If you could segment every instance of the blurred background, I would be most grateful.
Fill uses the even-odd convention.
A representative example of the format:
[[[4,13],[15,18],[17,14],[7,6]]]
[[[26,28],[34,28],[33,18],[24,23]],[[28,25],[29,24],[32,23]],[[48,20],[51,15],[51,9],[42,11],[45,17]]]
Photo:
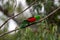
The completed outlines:
[[[42,18],[43,18],[53,11],[57,8],[60,7],[60,0],[0,0],[0,26],[9,18],[18,14],[29,6],[31,6],[29,5],[35,1],[36,1],[38,2],[33,5],[27,10],[21,14],[12,19],[9,20],[0,30],[0,35],[3,33],[8,32],[14,30],[18,28],[20,28],[21,22],[26,19],[27,19],[36,15],[38,15]],[[56,12],[54,13],[56,14],[53,14],[49,17],[41,22],[30,26],[24,29],[22,29],[12,32],[1,37],[0,36],[0,40],[60,40],[60,9]]]

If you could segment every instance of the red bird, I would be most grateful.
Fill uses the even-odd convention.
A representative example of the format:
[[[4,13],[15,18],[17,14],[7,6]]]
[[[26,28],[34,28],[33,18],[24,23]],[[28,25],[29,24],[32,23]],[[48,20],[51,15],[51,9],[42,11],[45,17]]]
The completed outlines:
[[[27,21],[30,22],[35,22],[36,20],[36,18],[32,17],[30,18],[28,18]]]

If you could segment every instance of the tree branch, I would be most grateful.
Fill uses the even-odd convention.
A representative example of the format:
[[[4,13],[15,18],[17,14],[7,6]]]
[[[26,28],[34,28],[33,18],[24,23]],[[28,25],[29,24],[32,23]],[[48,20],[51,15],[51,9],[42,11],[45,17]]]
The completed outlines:
[[[26,27],[33,25],[37,23],[39,23],[50,16],[56,12],[60,9],[60,7],[59,7],[50,13],[45,17],[40,19],[40,21],[27,25]],[[8,34],[17,30],[18,30],[20,29],[16,29],[8,32],[6,32],[0,35],[0,37],[4,36],[4,35]]]
[[[29,4],[31,5],[24,10],[18,14],[14,16],[11,17],[4,22],[0,27],[0,29],[11,19],[12,19],[17,16],[21,14],[31,7],[33,5],[37,3],[37,0],[36,0],[31,4]]]
[[[37,0],[36,0],[32,3],[31,3],[29,7],[28,7],[24,10],[18,14],[14,16],[12,16],[3,23],[0,27],[0,29],[11,19],[15,20],[14,19],[14,17],[15,17],[21,14],[31,7],[33,5],[37,3]],[[8,10],[4,9],[0,6],[0,11],[4,12],[4,14],[7,14],[5,15],[10,16],[6,13],[8,13]],[[54,1],[49,1],[52,2]],[[45,3],[45,2],[44,1],[44,3]]]

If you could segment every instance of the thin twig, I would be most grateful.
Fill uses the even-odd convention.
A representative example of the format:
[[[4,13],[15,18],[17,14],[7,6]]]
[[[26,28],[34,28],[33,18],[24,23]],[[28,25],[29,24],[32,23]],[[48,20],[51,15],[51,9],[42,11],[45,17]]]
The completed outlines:
[[[36,0],[31,4],[29,4],[31,5],[24,10],[18,14],[14,16],[11,17],[4,22],[0,27],[0,29],[11,19],[12,19],[17,16],[21,14],[31,7],[33,5],[37,3],[37,0]],[[49,1],[52,2],[54,1]],[[44,3],[45,3],[45,2],[44,1]]]
[[[14,16],[11,17],[4,22],[0,27],[0,29],[11,19],[12,19],[17,16],[23,13],[24,12],[37,2],[38,1],[35,1],[31,4],[29,4],[31,5],[24,10],[18,14]]]
[[[56,12],[60,9],[60,7],[58,7],[58,8],[50,13],[45,17],[40,19],[40,21],[27,25],[26,27],[33,25],[37,23],[39,23],[50,16]],[[0,35],[0,37],[4,36],[4,35],[8,34],[17,30],[18,30],[20,29],[16,29],[8,32],[6,32]]]

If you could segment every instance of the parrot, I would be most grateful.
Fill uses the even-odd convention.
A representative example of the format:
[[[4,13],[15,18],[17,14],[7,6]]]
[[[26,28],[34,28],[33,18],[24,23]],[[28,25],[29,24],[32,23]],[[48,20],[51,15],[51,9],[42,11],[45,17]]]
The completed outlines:
[[[26,28],[26,26],[39,20],[40,18],[40,16],[38,15],[33,16],[35,17],[31,17],[25,20],[23,20],[21,25],[20,28]]]

